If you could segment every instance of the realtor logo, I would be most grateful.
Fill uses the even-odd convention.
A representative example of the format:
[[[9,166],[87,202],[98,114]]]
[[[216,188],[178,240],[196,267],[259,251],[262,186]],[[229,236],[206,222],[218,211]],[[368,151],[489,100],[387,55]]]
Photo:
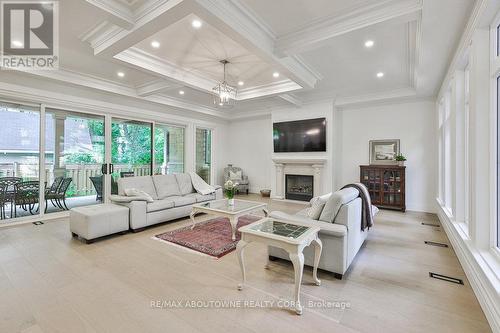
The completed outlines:
[[[58,30],[59,14],[58,1],[0,1],[1,7],[1,68],[5,70],[13,69],[22,70],[49,70],[58,69],[59,49],[59,35]]]

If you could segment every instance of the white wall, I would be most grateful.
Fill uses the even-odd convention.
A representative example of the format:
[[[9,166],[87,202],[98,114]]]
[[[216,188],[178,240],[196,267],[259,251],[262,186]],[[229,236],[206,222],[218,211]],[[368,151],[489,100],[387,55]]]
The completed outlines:
[[[271,189],[271,176],[273,172],[272,155],[272,127],[271,116],[263,118],[232,122],[229,127],[228,135],[226,137],[227,141],[226,148],[226,164],[220,166],[222,168],[229,163],[241,167],[250,180],[250,192],[257,193],[262,189]]]
[[[408,210],[431,212],[436,212],[434,196],[436,192],[437,172],[436,128],[435,103],[428,101],[386,105],[338,111],[339,115],[337,119],[341,124],[341,149],[340,184],[344,184],[359,181],[359,165],[369,164],[369,141],[380,139],[400,139],[401,145],[401,153],[407,157],[406,184],[406,206]]]

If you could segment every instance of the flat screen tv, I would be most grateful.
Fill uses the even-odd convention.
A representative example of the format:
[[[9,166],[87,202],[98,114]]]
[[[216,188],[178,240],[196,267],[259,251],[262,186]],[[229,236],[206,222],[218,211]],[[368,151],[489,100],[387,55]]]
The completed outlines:
[[[319,118],[317,119],[312,119],[296,121],[273,123],[274,153],[291,152],[322,152],[326,151],[326,118]]]

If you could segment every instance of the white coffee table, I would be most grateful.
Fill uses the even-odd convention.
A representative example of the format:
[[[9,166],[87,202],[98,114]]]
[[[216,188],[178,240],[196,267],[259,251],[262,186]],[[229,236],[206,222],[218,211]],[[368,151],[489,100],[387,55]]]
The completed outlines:
[[[302,315],[302,307],[300,303],[300,288],[302,280],[304,262],[303,249],[311,244],[315,245],[315,254],[313,276],[316,285],[319,286],[321,283],[317,276],[317,271],[322,250],[322,243],[318,236],[320,228],[313,226],[305,226],[271,218],[265,218],[256,222],[240,228],[241,238],[237,245],[236,249],[242,273],[242,283],[237,286],[241,291],[246,281],[246,276],[243,257],[244,249],[250,242],[258,242],[267,245],[281,248],[288,252],[294,268],[295,276],[295,298],[294,300],[295,310],[298,315]]]
[[[195,220],[194,218],[196,214],[201,213],[214,214],[220,216],[227,217],[230,222],[232,230],[232,240],[235,241],[236,227],[238,222],[238,218],[249,213],[261,210],[264,212],[265,216],[268,216],[267,204],[265,203],[234,199],[234,205],[229,205],[228,199],[218,200],[200,203],[193,205],[190,217],[193,224],[191,229],[195,228]]]

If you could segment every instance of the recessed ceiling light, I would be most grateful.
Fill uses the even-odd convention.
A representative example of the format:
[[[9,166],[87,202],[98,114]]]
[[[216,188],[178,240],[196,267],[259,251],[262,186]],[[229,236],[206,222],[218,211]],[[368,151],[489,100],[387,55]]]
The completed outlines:
[[[277,78],[281,75],[277,72],[274,72],[273,75],[274,78]]]
[[[219,103],[219,106],[223,106],[223,103]]]
[[[370,48],[374,46],[374,41],[372,40],[367,40],[365,43],[365,47],[368,48]]]
[[[123,72],[119,72],[117,73],[118,77],[122,78],[125,77],[125,73]]]
[[[202,26],[202,22],[199,20],[196,19],[192,21],[192,26],[197,29],[198,29]]]
[[[182,90],[180,90],[179,93],[180,95],[184,95],[186,93]]]
[[[23,43],[19,41],[15,40],[10,43],[15,47],[23,47]]]
[[[160,47],[160,43],[157,41],[153,41],[152,40],[151,45],[153,48],[158,48]]]
[[[243,81],[239,81],[238,84],[239,86],[243,86],[244,84],[244,82]]]
[[[378,78],[380,78],[384,77],[385,74],[382,72],[378,72],[377,75]]]

